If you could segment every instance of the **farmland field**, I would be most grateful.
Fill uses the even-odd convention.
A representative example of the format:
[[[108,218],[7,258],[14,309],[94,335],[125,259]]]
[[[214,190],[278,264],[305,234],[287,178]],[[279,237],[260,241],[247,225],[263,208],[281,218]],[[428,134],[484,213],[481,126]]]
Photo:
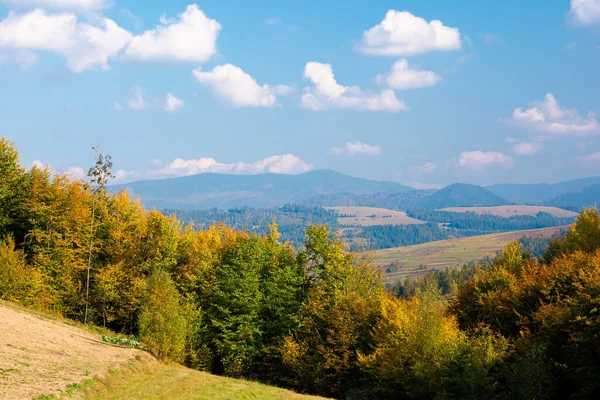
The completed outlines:
[[[404,212],[385,209],[381,208],[352,206],[344,207],[340,206],[338,207],[325,207],[328,209],[335,210],[341,215],[351,215],[351,217],[342,217],[338,218],[339,225],[358,226],[396,225],[425,224],[425,222],[410,217]]]
[[[513,205],[511,206],[474,207],[456,207],[439,209],[440,211],[457,212],[459,213],[472,212],[479,214],[489,214],[503,217],[520,216],[534,216],[540,212],[546,213],[556,217],[576,217],[578,213],[562,209],[555,207],[537,206]]]
[[[524,236],[536,236],[549,237],[562,230],[566,230],[568,226],[509,232],[432,242],[416,245],[374,251],[374,263],[378,266],[387,271],[384,279],[388,282],[396,282],[410,276],[419,275],[435,269],[454,268],[460,267],[469,262],[479,260],[487,255],[491,255],[500,250],[511,241],[519,239]]]

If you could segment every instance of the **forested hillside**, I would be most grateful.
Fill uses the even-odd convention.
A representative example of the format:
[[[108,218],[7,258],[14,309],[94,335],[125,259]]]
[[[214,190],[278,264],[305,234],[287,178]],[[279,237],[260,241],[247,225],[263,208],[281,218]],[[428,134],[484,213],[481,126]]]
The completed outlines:
[[[530,256],[517,242],[510,244],[488,269],[475,269],[472,279],[466,281],[445,297],[437,284],[428,285],[400,298],[385,290],[380,274],[363,255],[345,252],[341,242],[324,225],[307,228],[304,244],[298,251],[281,242],[277,225],[273,224],[265,236],[242,232],[223,225],[197,230],[183,227],[181,220],[157,211],[148,211],[126,193],[110,194],[105,187],[112,161],[98,153],[87,183],[35,167],[27,170],[20,165],[18,154],[9,141],[0,141],[0,298],[32,307],[55,312],[84,323],[105,326],[119,332],[135,335],[147,349],[163,360],[179,361],[190,367],[232,377],[243,377],[310,393],[345,399],[434,399],[597,398],[600,393],[600,318],[600,217],[596,209],[585,210],[564,238],[554,241],[539,259]]]

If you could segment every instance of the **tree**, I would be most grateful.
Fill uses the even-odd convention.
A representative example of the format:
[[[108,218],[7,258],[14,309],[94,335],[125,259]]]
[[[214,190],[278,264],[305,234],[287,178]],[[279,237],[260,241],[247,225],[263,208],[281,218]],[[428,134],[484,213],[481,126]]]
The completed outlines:
[[[89,241],[89,246],[88,261],[86,279],[86,301],[85,308],[84,323],[87,323],[88,319],[90,284],[90,273],[92,261],[93,246],[95,235],[96,197],[105,194],[106,185],[109,179],[114,177],[111,171],[113,165],[111,155],[103,155],[100,151],[99,144],[92,147],[95,153],[95,165],[89,169],[88,174],[90,187],[92,192],[92,204]]]
[[[140,338],[143,344],[161,360],[181,361],[183,359],[187,333],[189,329],[185,311],[180,302],[180,296],[168,272],[156,267],[149,277],[146,294],[142,302],[142,306],[138,321]]]
[[[0,140],[0,237],[4,237],[7,234],[14,234],[16,226],[14,225],[19,211],[19,205],[24,197],[24,193],[21,189],[25,173],[24,169],[19,162],[19,155],[12,142],[3,137]]]

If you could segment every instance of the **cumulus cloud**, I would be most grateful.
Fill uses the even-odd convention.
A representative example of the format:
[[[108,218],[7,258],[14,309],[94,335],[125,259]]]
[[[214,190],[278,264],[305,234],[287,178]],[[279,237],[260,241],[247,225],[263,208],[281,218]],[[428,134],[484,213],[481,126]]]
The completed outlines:
[[[516,108],[513,113],[512,117],[505,119],[505,122],[521,127],[521,128],[555,134],[587,135],[599,132],[599,125],[593,113],[588,113],[587,116],[580,116],[576,110],[562,109],[552,94],[546,94],[544,101],[535,101],[531,103],[529,108],[525,109],[521,108]]]
[[[344,147],[335,147],[330,150],[328,154],[339,155],[346,155],[350,156],[359,155],[366,155],[375,156],[381,154],[381,147],[376,145],[371,145],[360,142],[346,142]]]
[[[68,177],[74,179],[81,180],[85,179],[87,175],[83,168],[76,166],[72,166],[64,170],[58,170],[57,172],[64,174]],[[46,164],[39,160],[34,160],[29,166],[30,169],[35,168],[40,169],[44,169],[48,168],[53,175],[55,173],[54,169],[51,164]]]
[[[600,0],[571,0],[570,7],[570,14],[571,18],[575,23],[583,25],[590,25],[600,23]]]
[[[185,176],[208,172],[217,173],[240,174],[254,174],[265,173],[288,174],[297,174],[307,172],[315,168],[298,157],[290,154],[272,156],[252,163],[236,162],[238,163],[222,163],[217,161],[213,158],[204,158],[187,160],[179,158],[166,165],[162,168],[154,172],[153,175],[162,176]]]
[[[515,154],[524,156],[527,155],[532,155],[537,153],[543,147],[542,144],[533,142],[525,142],[521,143],[517,143],[513,145],[513,150]]]
[[[187,7],[186,11],[179,15],[177,19],[169,19],[161,17],[160,24],[155,29],[149,30],[133,38],[125,51],[125,57],[133,60],[145,62],[205,62],[217,53],[216,42],[221,26],[217,21],[209,18],[194,4]]]
[[[348,87],[338,84],[334,76],[331,65],[317,62],[308,62],[305,67],[304,73],[304,77],[308,79],[314,84],[313,88],[305,88],[301,100],[303,107],[315,111],[331,109],[353,109],[361,111],[380,111],[397,112],[408,109],[406,105],[396,97],[395,93],[390,89],[383,90],[379,93],[373,93],[363,92],[359,87]]]
[[[230,64],[223,65],[214,67],[212,71],[203,72],[200,68],[193,70],[193,75],[200,84],[210,89],[215,95],[234,107],[275,107],[277,104],[276,92],[282,93],[286,90],[279,86],[273,88],[266,84],[260,85],[248,74],[240,68]]]
[[[28,51],[32,52],[43,51],[57,53],[67,58],[68,67],[74,72],[79,73],[89,69],[99,68],[104,70],[111,69],[107,61],[119,53],[131,39],[132,34],[118,26],[114,21],[106,18],[99,18],[97,25],[79,22],[76,15],[69,13],[50,14],[42,10],[35,10],[21,15],[10,11],[8,16],[0,22],[0,48]]]
[[[452,51],[462,49],[461,36],[458,28],[448,27],[438,20],[434,20],[429,22],[406,11],[389,10],[381,23],[364,32],[362,39],[358,46],[359,51],[367,55],[398,56],[413,55],[436,51]]]
[[[183,101],[175,96],[171,93],[167,93],[165,102],[164,106],[164,110],[171,113],[177,112],[181,110],[184,106],[184,101]]]
[[[381,84],[387,84],[390,88],[397,89],[411,89],[432,86],[442,80],[441,76],[431,71],[422,71],[411,69],[409,67],[406,59],[402,59],[395,62],[388,74],[381,74],[376,77],[376,81]]]
[[[106,0],[0,0],[0,2],[12,8],[39,8],[48,9],[71,10],[80,12],[95,11],[108,7],[110,1]]]
[[[458,166],[476,170],[480,170],[488,166],[495,165],[499,165],[509,169],[513,164],[513,160],[511,157],[498,152],[492,152],[472,151],[470,152],[464,152],[460,154],[457,162]]]

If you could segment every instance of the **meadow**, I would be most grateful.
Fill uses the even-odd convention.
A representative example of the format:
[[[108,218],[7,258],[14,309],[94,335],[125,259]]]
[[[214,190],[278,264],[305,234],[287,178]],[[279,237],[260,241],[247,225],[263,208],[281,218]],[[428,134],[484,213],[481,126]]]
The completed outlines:
[[[458,268],[469,262],[481,259],[488,255],[492,255],[503,248],[510,242],[519,239],[524,236],[530,237],[535,236],[550,237],[559,231],[569,228],[564,226],[530,230],[509,232],[439,241],[410,246],[400,247],[375,251],[373,262],[387,273],[384,276],[386,282],[391,283],[401,281],[408,277],[421,275],[429,271],[447,268]]]

